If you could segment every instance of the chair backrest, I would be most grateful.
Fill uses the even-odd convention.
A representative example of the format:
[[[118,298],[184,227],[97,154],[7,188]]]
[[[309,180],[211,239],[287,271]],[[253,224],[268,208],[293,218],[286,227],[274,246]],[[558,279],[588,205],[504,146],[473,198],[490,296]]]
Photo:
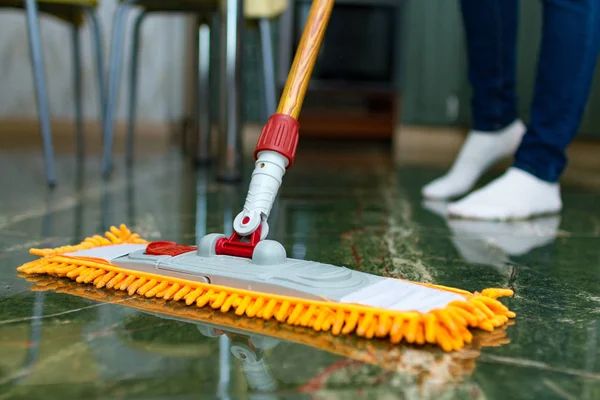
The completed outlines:
[[[289,1],[287,0],[244,0],[244,13],[246,18],[272,18],[280,15],[287,9]]]

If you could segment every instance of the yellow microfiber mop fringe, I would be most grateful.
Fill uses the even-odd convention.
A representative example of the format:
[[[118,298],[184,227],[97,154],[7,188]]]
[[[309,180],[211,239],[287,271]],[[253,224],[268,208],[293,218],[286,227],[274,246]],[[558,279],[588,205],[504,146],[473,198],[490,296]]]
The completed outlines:
[[[422,345],[426,343],[438,345],[445,351],[459,350],[473,339],[469,328],[478,328],[489,332],[501,326],[516,315],[496,298],[514,295],[511,289],[486,289],[479,293],[472,293],[462,290],[424,283],[417,284],[458,294],[464,297],[464,301],[454,301],[444,308],[425,313],[382,310],[366,306],[334,302],[326,300],[318,301],[256,292],[130,270],[113,265],[105,261],[91,258],[63,256],[65,253],[116,244],[143,244],[148,243],[137,234],[131,232],[124,224],[120,228],[112,227],[103,237],[98,235],[86,239],[77,246],[65,246],[54,249],[33,249],[29,252],[42,258],[23,265],[16,270],[26,274],[46,274],[59,277],[67,277],[80,283],[93,284],[99,289],[103,288],[127,291],[130,296],[136,294],[150,298],[158,298],[166,300],[183,301],[189,306],[195,303],[198,308],[208,306],[226,313],[232,311],[237,315],[268,320],[273,318],[280,322],[295,326],[309,327],[317,331],[330,332],[334,335],[354,333],[363,338],[388,338],[393,343],[405,342]]]

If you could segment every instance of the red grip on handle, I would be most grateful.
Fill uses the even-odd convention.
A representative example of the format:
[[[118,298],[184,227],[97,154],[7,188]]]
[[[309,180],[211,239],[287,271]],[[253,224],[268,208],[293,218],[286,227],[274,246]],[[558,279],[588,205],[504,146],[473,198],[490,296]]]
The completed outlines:
[[[299,136],[299,122],[294,118],[285,114],[273,114],[266,124],[260,136],[254,154],[256,160],[259,152],[268,150],[276,152],[286,157],[289,161],[287,168],[291,168],[293,164]]]

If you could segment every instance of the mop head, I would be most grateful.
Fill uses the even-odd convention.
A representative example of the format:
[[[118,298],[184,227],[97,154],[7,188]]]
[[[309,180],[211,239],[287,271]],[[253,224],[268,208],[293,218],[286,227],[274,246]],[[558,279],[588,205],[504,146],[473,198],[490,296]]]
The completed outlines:
[[[211,234],[203,238],[198,247],[177,245],[171,242],[149,243],[123,225],[119,228],[113,227],[103,236],[93,236],[74,246],[65,246],[53,249],[31,249],[30,253],[41,258],[18,267],[18,271],[25,274],[46,274],[108,289],[126,291],[130,296],[136,295],[210,308],[226,313],[278,322],[339,335],[355,334],[366,339],[386,338],[395,344],[400,342],[438,345],[445,351],[459,350],[474,339],[471,329],[491,331],[506,324],[515,314],[496,299],[514,294],[510,289],[486,289],[479,293],[441,286],[380,277],[326,264],[286,259],[273,266],[269,241],[261,242],[261,249],[257,246],[252,260],[214,254],[214,243],[220,237]]]

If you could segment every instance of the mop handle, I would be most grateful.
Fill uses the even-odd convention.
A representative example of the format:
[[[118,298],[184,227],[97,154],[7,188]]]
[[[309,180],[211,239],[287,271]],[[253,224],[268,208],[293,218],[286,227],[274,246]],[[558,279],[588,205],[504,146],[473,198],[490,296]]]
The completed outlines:
[[[277,114],[285,114],[298,119],[309,83],[312,72],[313,72],[334,4],[334,0],[314,0],[311,7],[300,42],[277,110]]]
[[[299,134],[299,125],[298,118],[333,8],[335,0],[314,0],[311,7],[305,26],[276,114],[272,115],[262,131],[255,149],[254,155],[256,162],[243,210],[235,217],[233,225],[235,234],[227,241],[221,241],[222,245],[217,248],[217,254],[248,256],[259,239],[264,239],[268,235],[269,227],[267,221],[285,173],[293,165]],[[251,245],[240,244],[238,238],[252,235]]]

